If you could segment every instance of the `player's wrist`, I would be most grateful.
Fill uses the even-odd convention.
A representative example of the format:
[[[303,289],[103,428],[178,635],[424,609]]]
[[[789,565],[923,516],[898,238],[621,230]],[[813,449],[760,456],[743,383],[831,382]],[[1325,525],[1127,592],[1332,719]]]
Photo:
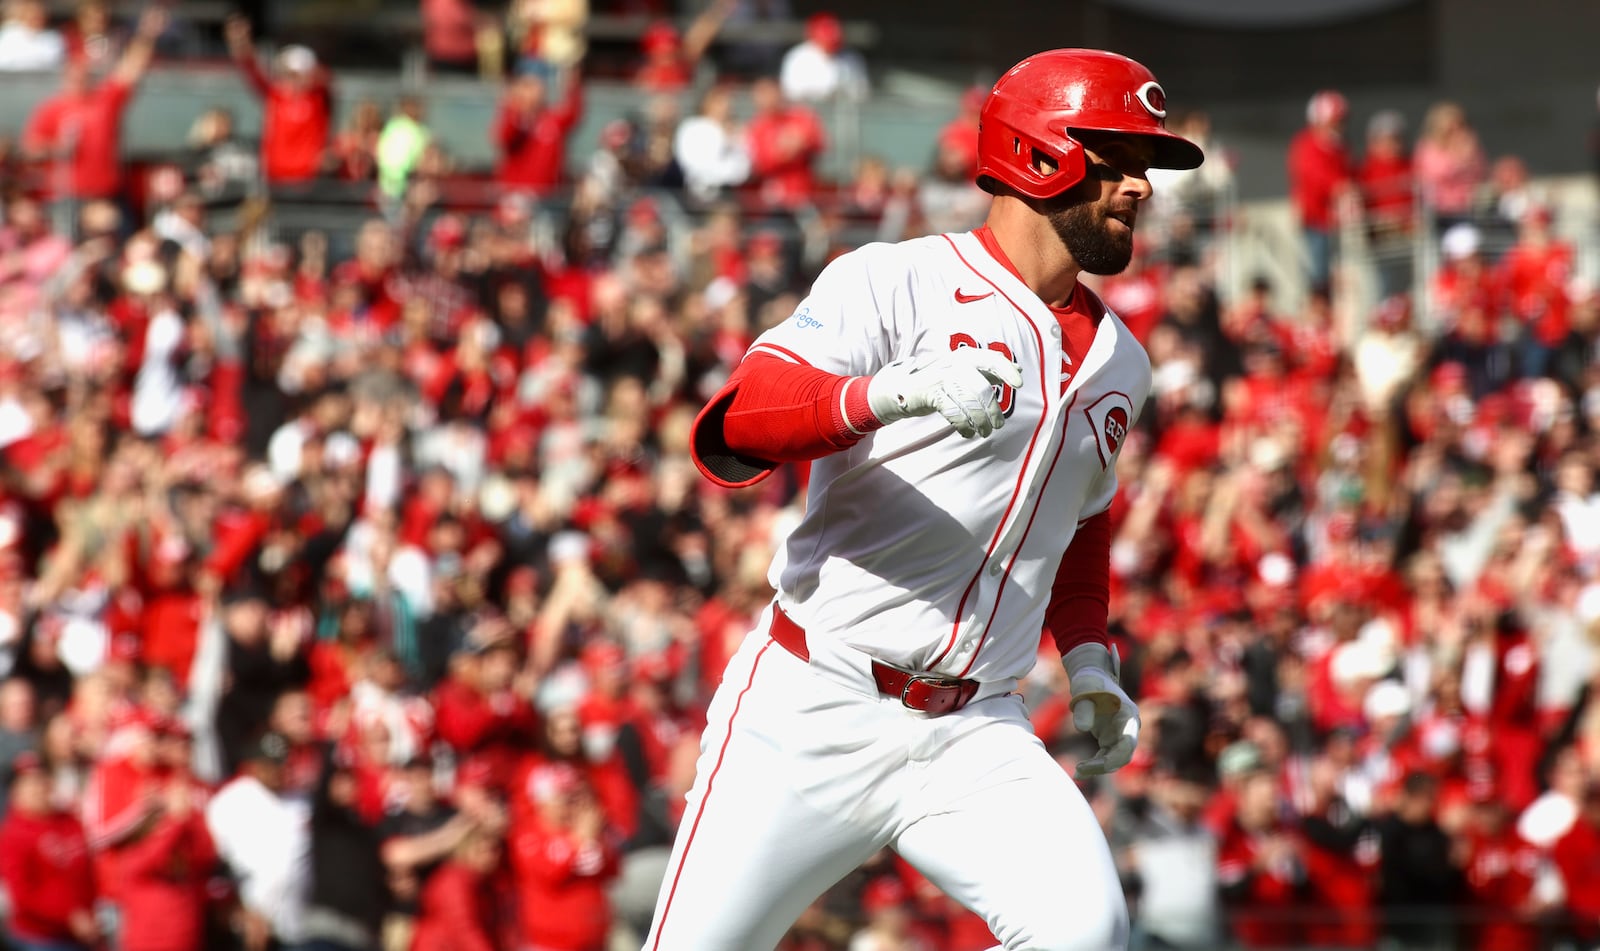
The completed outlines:
[[[914,415],[899,373],[894,372],[895,364],[868,379],[864,394],[867,406],[879,427]]]
[[[1070,677],[1077,677],[1082,671],[1095,670],[1102,672],[1120,684],[1120,658],[1114,648],[1099,642],[1088,642],[1075,647],[1062,657],[1062,663]]]
[[[854,377],[846,380],[841,386],[837,403],[839,410],[839,421],[845,431],[854,437],[863,436],[884,426],[890,421],[883,418],[872,408],[870,396],[871,377]]]

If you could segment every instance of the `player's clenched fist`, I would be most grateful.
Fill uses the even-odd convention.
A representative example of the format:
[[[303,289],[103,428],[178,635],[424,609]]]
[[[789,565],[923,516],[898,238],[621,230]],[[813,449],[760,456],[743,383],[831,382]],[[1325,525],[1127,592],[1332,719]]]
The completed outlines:
[[[1139,710],[1120,685],[1120,659],[1113,648],[1097,643],[1086,643],[1073,648],[1062,660],[1069,676],[1074,724],[1078,731],[1092,736],[1098,745],[1097,754],[1076,764],[1076,776],[1081,777],[1109,773],[1129,763],[1136,748],[1140,727]]]
[[[995,388],[996,384],[1020,387],[1023,379],[1020,367],[1000,353],[983,348],[963,347],[946,353],[921,356],[888,364],[870,379],[867,394],[869,408],[884,423],[939,412],[962,437],[986,436],[1005,425]]]

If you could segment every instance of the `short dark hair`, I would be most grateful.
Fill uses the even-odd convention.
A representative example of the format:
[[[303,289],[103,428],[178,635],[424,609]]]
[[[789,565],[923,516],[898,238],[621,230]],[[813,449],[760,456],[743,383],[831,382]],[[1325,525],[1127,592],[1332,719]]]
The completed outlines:
[[[1411,771],[1403,781],[1402,788],[1404,795],[1411,796],[1430,795],[1436,792],[1439,786],[1437,778],[1429,773],[1421,771]]]

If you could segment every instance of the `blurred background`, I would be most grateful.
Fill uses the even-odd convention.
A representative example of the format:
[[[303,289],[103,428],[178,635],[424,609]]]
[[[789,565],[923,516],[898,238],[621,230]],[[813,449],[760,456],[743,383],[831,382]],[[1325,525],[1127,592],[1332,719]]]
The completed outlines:
[[[285,2],[0,0],[0,906],[10,948],[636,951],[643,938],[692,776],[702,714],[726,659],[771,597],[765,568],[804,500],[805,466],[733,493],[702,480],[687,455],[688,425],[760,331],[791,314],[822,265],[862,243],[977,227],[989,201],[971,182],[982,96],[1002,70],[1039,47],[1101,46],[1141,59],[1168,90],[1170,124],[1207,148],[1201,170],[1159,173],[1128,272],[1092,282],[1151,352],[1155,390],[1120,458],[1111,619],[1146,726],[1134,764],[1084,788],[1118,857],[1140,949],[1586,949],[1600,946],[1600,702],[1593,701],[1600,622],[1600,72],[1593,63],[1600,5],[1569,0],[1065,0],[1052,4],[775,0],[364,0]],[[811,906],[784,951],[979,951],[993,946],[987,927],[886,851]],[[1082,752],[1049,647],[1024,689],[1039,736],[1067,768]],[[1043,876],[1064,860],[1015,848]]]

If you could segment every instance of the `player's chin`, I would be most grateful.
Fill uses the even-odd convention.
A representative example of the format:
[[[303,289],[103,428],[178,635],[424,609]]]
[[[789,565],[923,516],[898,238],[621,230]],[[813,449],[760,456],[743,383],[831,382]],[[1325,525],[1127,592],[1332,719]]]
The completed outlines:
[[[1082,270],[1088,273],[1101,276],[1115,275],[1125,270],[1130,263],[1133,255],[1133,235],[1131,230],[1117,222],[1113,221],[1114,228],[1108,228],[1104,238],[1092,252],[1075,255]]]

